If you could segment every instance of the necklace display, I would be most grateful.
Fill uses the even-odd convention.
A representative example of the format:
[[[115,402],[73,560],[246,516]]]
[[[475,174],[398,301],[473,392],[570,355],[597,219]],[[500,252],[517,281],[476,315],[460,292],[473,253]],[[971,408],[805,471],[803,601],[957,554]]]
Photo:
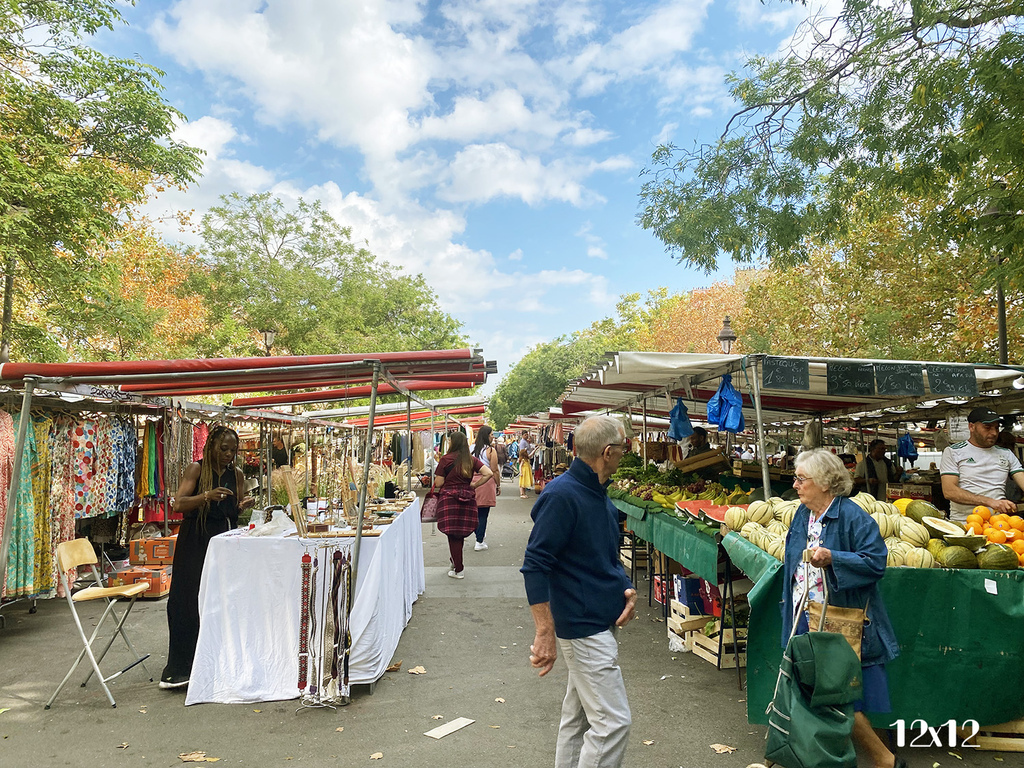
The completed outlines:
[[[300,709],[312,707],[335,707],[349,702],[349,659],[351,640],[348,621],[351,579],[350,544],[330,542],[316,545],[308,545],[300,561],[301,574],[299,660]],[[322,557],[325,566],[321,569],[319,565]]]

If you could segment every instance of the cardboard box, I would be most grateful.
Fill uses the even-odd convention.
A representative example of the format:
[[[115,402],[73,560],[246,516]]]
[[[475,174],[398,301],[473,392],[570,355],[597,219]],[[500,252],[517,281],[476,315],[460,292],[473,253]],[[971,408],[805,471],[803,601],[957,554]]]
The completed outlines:
[[[136,566],[116,571],[108,577],[108,586],[122,586],[134,584],[140,581],[148,581],[151,587],[140,597],[149,598],[158,598],[167,595],[170,589],[172,574],[172,566],[168,565],[151,568]]]
[[[675,599],[683,605],[693,614],[705,614],[704,605],[700,593],[700,580],[695,577],[688,577],[678,574],[673,576]]]
[[[919,499],[931,502],[933,499],[933,484],[905,483],[888,483],[886,486],[886,498],[891,501],[901,498]]]
[[[176,536],[130,540],[129,558],[130,564],[147,566],[162,565],[169,565],[173,563],[176,541]]]
[[[673,586],[672,582],[664,577],[656,575],[654,578],[653,589],[654,600],[661,604],[665,604],[666,600],[666,587],[668,592],[667,599],[670,600],[674,598],[673,590]]]

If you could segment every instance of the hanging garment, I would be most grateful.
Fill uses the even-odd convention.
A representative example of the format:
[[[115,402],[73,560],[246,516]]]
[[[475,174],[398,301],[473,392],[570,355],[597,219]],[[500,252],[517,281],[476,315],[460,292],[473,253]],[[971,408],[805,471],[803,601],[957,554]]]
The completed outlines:
[[[54,554],[56,547],[53,541],[53,519],[50,512],[51,473],[51,437],[52,419],[41,416],[34,419],[32,424],[35,441],[35,459],[32,466],[32,479],[35,523],[35,560],[32,597],[43,599],[52,598],[56,593],[56,567]]]
[[[29,596],[33,593],[36,559],[35,505],[33,496],[32,467],[36,460],[34,429],[27,429],[23,450],[15,501],[12,509],[8,509],[3,523],[11,528],[5,585],[3,596],[9,599]],[[13,417],[11,425],[11,479],[13,483],[14,441],[22,415],[20,412]],[[3,489],[5,498],[10,489],[9,485]]]
[[[195,426],[193,433],[193,443],[192,460],[198,462],[202,460],[204,448],[209,435],[209,426],[205,423],[200,423]]]

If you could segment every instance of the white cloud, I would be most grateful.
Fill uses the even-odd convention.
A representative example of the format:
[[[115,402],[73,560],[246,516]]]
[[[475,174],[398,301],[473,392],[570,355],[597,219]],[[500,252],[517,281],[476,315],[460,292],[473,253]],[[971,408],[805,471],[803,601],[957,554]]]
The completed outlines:
[[[578,178],[586,171],[558,159],[547,166],[536,156],[527,156],[504,143],[470,145],[456,154],[449,168],[449,181],[440,188],[440,197],[450,202],[483,202],[502,197],[520,198],[528,204],[535,205],[547,199],[557,199],[577,205],[583,205],[588,194]]]
[[[521,261],[523,258],[523,252],[521,248],[518,248],[509,254],[508,259],[511,261]]]
[[[592,223],[588,221],[576,232],[576,236],[582,238],[587,245],[586,250],[586,254],[588,258],[607,259],[606,243],[603,239],[591,233]]]
[[[658,134],[652,139],[652,143],[656,146],[667,144],[671,142],[675,133],[678,128],[678,123],[670,122],[662,126],[662,127]]]

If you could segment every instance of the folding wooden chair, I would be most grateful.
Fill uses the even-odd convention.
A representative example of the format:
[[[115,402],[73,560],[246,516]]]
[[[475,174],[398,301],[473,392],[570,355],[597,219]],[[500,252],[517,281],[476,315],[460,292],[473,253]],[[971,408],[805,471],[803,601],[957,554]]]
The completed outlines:
[[[57,545],[57,557],[61,580],[69,606],[83,644],[83,649],[58,687],[44,707],[49,708],[85,657],[88,656],[92,669],[81,686],[85,687],[94,671],[113,708],[116,704],[107,683],[140,663],[152,682],[154,678],[144,663],[150,654],[139,656],[124,629],[124,625],[138,596],[149,589],[149,582],[141,581],[127,586],[104,587],[97,566],[98,560],[92,545],[85,537]],[[136,660],[116,673],[104,677],[99,665],[119,633]],[[100,599],[105,600],[107,605],[91,636],[87,638],[76,607],[77,603]],[[72,594],[72,584],[68,581],[67,572],[81,565],[89,565],[96,584]],[[94,654],[92,646],[108,616],[116,618],[117,622],[109,640],[97,658]],[[119,600],[128,600],[127,608],[119,618],[114,608]]]

